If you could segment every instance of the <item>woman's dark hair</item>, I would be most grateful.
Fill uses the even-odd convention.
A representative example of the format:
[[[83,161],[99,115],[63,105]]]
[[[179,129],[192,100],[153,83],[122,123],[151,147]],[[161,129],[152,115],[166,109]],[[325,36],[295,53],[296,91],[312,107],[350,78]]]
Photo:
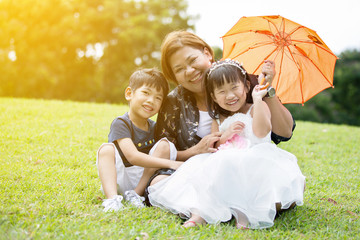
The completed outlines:
[[[214,53],[211,47],[203,40],[198,36],[193,33],[182,30],[178,31],[174,31],[168,34],[163,41],[161,47],[161,62],[162,70],[166,79],[178,84],[175,76],[171,68],[170,63],[170,57],[179,50],[187,46],[197,49],[203,52],[206,47],[214,60]]]
[[[206,71],[205,76],[204,83],[204,87],[206,94],[206,101],[208,112],[211,118],[216,119],[221,115],[227,117],[232,115],[232,112],[226,110],[222,108],[213,100],[212,96],[214,93],[215,88],[222,86],[225,82],[230,83],[236,83],[240,80],[244,85],[244,87],[248,89],[247,95],[246,102],[252,102],[251,91],[251,87],[246,83],[250,80],[249,76],[245,70],[240,64],[236,63],[238,65],[232,64],[234,63],[229,64],[227,60],[223,61],[219,61],[213,64],[211,68]]]

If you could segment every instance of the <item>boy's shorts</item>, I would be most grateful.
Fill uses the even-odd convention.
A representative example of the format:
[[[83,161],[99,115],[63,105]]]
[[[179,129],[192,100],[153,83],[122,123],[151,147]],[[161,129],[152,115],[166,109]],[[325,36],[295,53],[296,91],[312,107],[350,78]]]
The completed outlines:
[[[117,190],[119,194],[124,195],[124,191],[133,190],[138,185],[139,181],[142,176],[144,169],[143,167],[137,166],[125,167],[122,160],[120,155],[113,143],[105,143],[100,146],[97,152],[97,157],[96,164],[98,167],[98,157],[100,149],[105,145],[110,145],[114,148],[115,154],[115,162],[117,181]],[[176,160],[177,154],[176,146],[165,138],[161,138],[151,149],[148,155],[152,155],[158,145],[160,141],[164,140],[168,142],[170,146],[170,160]],[[101,188],[102,191],[102,185]]]

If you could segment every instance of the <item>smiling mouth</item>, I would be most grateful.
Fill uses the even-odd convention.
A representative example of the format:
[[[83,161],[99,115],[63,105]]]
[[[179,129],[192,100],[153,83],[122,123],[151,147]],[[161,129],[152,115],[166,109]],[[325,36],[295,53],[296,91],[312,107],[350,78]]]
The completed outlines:
[[[195,83],[199,81],[201,81],[202,77],[202,74],[197,75],[195,78],[194,78],[189,81],[189,82],[194,83],[195,81]]]
[[[143,107],[145,110],[150,112],[153,111],[153,108],[149,106],[144,105]]]
[[[226,104],[231,106],[236,104],[239,100],[237,98],[236,100],[232,100],[232,101],[226,103]]]

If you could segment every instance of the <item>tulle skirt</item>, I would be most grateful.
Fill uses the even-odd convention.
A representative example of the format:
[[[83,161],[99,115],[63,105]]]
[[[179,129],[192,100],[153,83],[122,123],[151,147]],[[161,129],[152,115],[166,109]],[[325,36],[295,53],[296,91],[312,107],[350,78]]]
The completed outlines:
[[[202,154],[192,157],[179,168],[173,175],[149,188],[149,199],[152,205],[160,207],[190,219],[191,214],[198,214],[210,224],[229,221],[234,216],[238,222],[251,228],[266,228],[272,226],[276,213],[276,203],[280,203],[282,209],[287,209],[294,203],[302,206],[305,178],[298,167],[296,157],[292,154],[279,148],[274,143],[260,143],[248,149],[224,149],[212,154]]]

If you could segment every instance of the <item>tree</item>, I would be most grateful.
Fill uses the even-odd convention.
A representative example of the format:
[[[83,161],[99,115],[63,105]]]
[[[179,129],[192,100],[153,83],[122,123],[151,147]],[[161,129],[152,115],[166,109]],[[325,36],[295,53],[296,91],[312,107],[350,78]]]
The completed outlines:
[[[332,96],[333,102],[335,103],[335,107],[337,114],[336,119],[342,122],[336,121],[334,122],[339,123],[344,123],[352,125],[360,125],[360,82],[360,52],[354,49],[345,51],[340,54],[340,60],[337,61],[334,77],[334,81],[336,84]]]
[[[0,96],[68,99],[90,101],[102,101],[117,102],[123,100],[123,90],[132,72],[138,67],[148,67],[159,66],[159,53],[161,41],[167,33],[175,29],[194,29],[189,23],[192,18],[186,14],[187,2],[175,0],[145,0],[141,1],[129,0],[75,0],[71,1],[63,0],[53,0],[49,1],[37,0],[1,0],[0,6],[0,68],[2,75],[0,79]]]

